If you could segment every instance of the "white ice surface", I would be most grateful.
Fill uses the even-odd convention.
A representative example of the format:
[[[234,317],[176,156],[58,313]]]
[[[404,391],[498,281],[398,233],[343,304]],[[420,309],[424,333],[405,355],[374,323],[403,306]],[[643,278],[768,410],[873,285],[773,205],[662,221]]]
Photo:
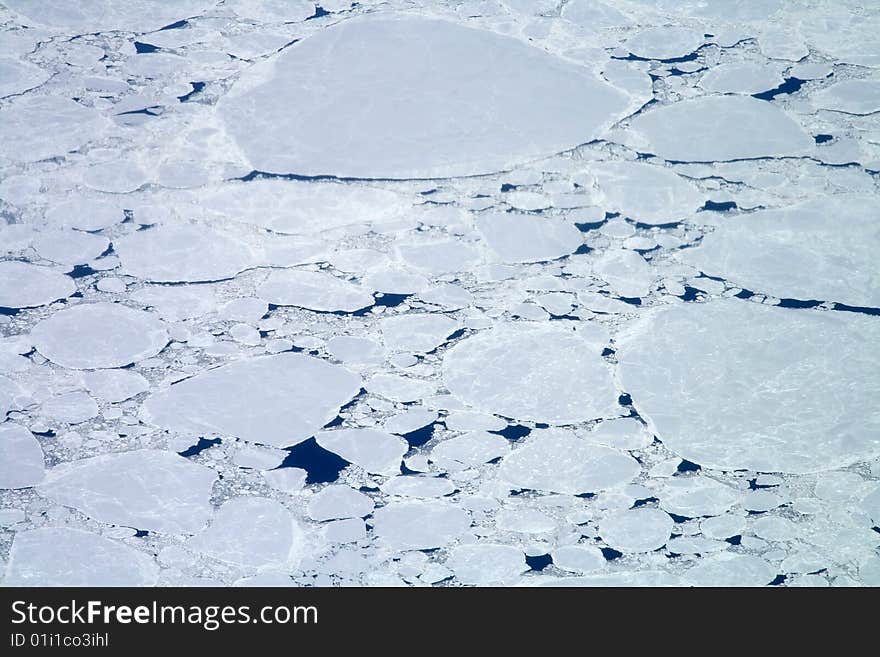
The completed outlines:
[[[0,426],[0,489],[8,489],[32,487],[40,483],[43,479],[45,471],[44,455],[39,443],[32,433],[22,426],[12,422],[2,422]]]
[[[284,353],[275,355],[240,360],[202,373],[152,394],[143,405],[141,414],[144,421],[176,432],[195,436],[209,434],[238,437],[253,442],[282,447],[294,445],[307,439],[333,418],[341,406],[355,396],[360,388],[360,377],[343,368],[303,354]]]
[[[211,510],[209,499],[216,474],[211,470],[168,451],[145,449],[128,452],[101,455],[58,465],[48,470],[45,480],[38,488],[40,494],[58,503],[77,509],[98,520],[143,530],[167,533],[194,532],[203,527],[209,519]]]
[[[11,308],[26,308],[44,305],[69,296],[76,291],[76,286],[72,278],[53,268],[17,261],[1,261],[0,266],[0,307]]]
[[[831,469],[880,454],[880,418],[872,401],[880,394],[880,379],[875,375],[880,365],[876,351],[864,348],[880,339],[880,325],[869,316],[847,313],[824,313],[776,308],[731,298],[697,305],[683,305],[652,311],[618,339],[619,379],[640,413],[665,445],[686,459],[704,466],[729,470],[743,468],[767,472],[807,472]]]
[[[247,73],[217,109],[256,171],[367,178],[432,178],[487,173],[590,141],[625,112],[628,97],[584,69],[513,38],[440,20],[403,14],[346,21],[305,39]]]
[[[167,345],[169,338],[165,324],[155,314],[133,309],[122,304],[100,302],[79,304],[60,311],[35,325],[31,332],[31,339],[39,352],[54,363],[72,369],[97,369],[121,367],[156,355]]]
[[[609,371],[599,356],[602,348],[574,331],[544,325],[521,322],[507,326],[499,326],[458,343],[445,354],[443,366],[443,375],[446,386],[456,396],[476,409],[517,419],[526,419],[563,424],[612,415],[617,407],[617,398]]]

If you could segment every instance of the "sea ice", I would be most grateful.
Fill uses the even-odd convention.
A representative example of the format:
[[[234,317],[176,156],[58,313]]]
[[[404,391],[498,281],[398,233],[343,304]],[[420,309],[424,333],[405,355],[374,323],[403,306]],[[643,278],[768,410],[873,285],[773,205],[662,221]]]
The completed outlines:
[[[652,310],[618,338],[619,379],[637,410],[664,444],[682,457],[699,465],[728,470],[747,468],[755,471],[800,473],[833,469],[880,454],[880,416],[874,410],[880,382],[875,373],[880,365],[876,351],[864,347],[880,339],[880,325],[873,316],[779,308],[736,299],[723,299],[701,304],[686,304]]]
[[[461,583],[472,585],[509,585],[515,583],[519,576],[529,569],[522,551],[509,545],[481,543],[458,546],[451,551],[447,564]]]
[[[39,443],[30,431],[21,425],[11,422],[1,422],[0,427],[0,489],[28,488],[37,485],[43,480],[45,469],[43,452]]]
[[[640,508],[613,512],[599,521],[599,534],[605,543],[611,547],[625,553],[630,552],[649,552],[660,548],[669,540],[674,523],[671,517],[661,510],[649,508]]]
[[[638,475],[640,468],[639,463],[627,454],[607,447],[591,444],[577,438],[569,431],[553,429],[532,432],[523,446],[516,449],[503,459],[498,475],[499,479],[517,488],[571,494],[593,493],[628,482]]]
[[[250,70],[217,105],[221,116],[255,169],[266,172],[365,178],[431,178],[480,174],[505,169],[518,162],[562,151],[593,139],[627,110],[627,95],[595,77],[588,70],[512,38],[442,20],[399,14],[349,20],[325,29],[284,50],[281,55]]]
[[[303,540],[301,528],[288,510],[276,501],[261,497],[235,497],[227,501],[217,510],[209,527],[189,540],[186,545],[189,549],[206,554],[222,561],[254,568],[262,568],[274,565],[294,565],[299,558]]]
[[[880,112],[880,79],[852,79],[836,83],[819,91],[812,96],[812,102],[817,108],[859,115],[866,115]]]
[[[9,260],[11,261],[0,261],[0,307],[15,309],[35,307],[48,304],[54,301],[68,297],[77,290],[73,279],[57,270],[50,267],[31,264],[26,262]]]
[[[684,100],[655,109],[651,109],[635,117],[631,122],[632,129],[644,135],[648,141],[650,151],[662,158],[673,161],[707,162],[807,154],[814,142],[799,125],[783,111],[768,102],[745,96],[730,96],[724,95]]]
[[[354,312],[373,305],[374,300],[369,290],[328,273],[292,269],[273,271],[262,285],[257,288],[257,294],[272,304],[287,306],[296,306],[323,312]]]
[[[80,304],[61,310],[35,325],[31,332],[31,336],[38,351],[54,363],[71,369],[98,369],[122,367],[156,355],[168,344],[169,338],[165,324],[155,314],[133,309],[121,304],[104,302]]]
[[[313,357],[294,353],[280,354],[239,360],[202,373],[154,393],[144,402],[141,413],[143,421],[186,435],[210,435],[235,436],[252,442],[282,447],[295,445],[307,439],[334,418],[340,407],[356,395],[360,388],[360,377],[341,367]]]
[[[768,209],[727,219],[704,238],[698,247],[681,251],[681,260],[709,275],[723,277],[737,286],[782,298],[836,302],[859,307],[880,307],[880,267],[874,248],[880,235],[877,219],[880,214],[880,203],[875,196],[845,194],[821,197],[779,209]]]
[[[398,551],[417,550],[426,550],[444,547],[465,534],[470,526],[471,522],[468,512],[461,508],[445,501],[433,500],[393,501],[374,511],[374,532],[381,542]]]
[[[367,428],[357,429],[345,428],[321,432],[316,435],[316,441],[321,447],[338,455],[347,461],[356,465],[373,474],[386,475],[398,473],[404,455],[408,450],[408,444],[404,439],[379,430]]]
[[[573,224],[563,219],[540,215],[491,212],[477,216],[475,223],[484,240],[501,261],[506,263],[535,262],[557,259],[570,254],[577,250],[583,243],[582,235]]]
[[[612,384],[610,372],[600,357],[601,347],[573,331],[545,325],[520,322],[509,325],[502,325],[462,341],[446,352],[443,364],[443,378],[449,390],[456,396],[476,409],[512,418],[565,424],[617,414],[617,395]]]
[[[352,518],[361,518],[371,513],[374,507],[372,499],[363,493],[347,485],[330,485],[318,492],[308,502],[308,514],[311,519],[318,521]]]
[[[442,314],[426,313],[400,315],[383,319],[380,323],[384,342],[386,347],[389,351],[403,351],[421,353],[429,353],[445,342],[447,338],[455,332],[459,324],[453,319]]]
[[[61,464],[47,471],[46,479],[38,488],[40,494],[58,503],[75,508],[99,521],[131,527],[136,529],[166,533],[193,532],[202,528],[208,520],[211,510],[209,500],[216,475],[213,471],[170,452],[160,450],[142,449],[129,452],[106,454]]]
[[[80,529],[59,527],[45,527],[16,533],[10,553],[10,557],[3,583],[7,586],[102,587],[138,587],[155,585],[159,574],[158,564],[148,555],[119,542]]]

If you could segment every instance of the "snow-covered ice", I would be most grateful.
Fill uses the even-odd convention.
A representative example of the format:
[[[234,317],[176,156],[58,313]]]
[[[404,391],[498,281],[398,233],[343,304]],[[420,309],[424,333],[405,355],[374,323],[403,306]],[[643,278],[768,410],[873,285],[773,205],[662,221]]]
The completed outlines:
[[[873,2],[841,1],[511,0],[330,0],[0,1],[0,584],[16,586],[880,586],[880,260],[880,12]]]

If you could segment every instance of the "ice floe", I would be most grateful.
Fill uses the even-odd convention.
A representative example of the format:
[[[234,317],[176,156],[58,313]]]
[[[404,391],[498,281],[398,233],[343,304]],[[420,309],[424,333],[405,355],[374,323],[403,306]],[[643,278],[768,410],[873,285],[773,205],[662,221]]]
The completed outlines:
[[[39,487],[39,493],[56,502],[79,510],[96,520],[143,530],[167,533],[195,532],[206,524],[210,516],[211,508],[209,500],[216,475],[212,470],[167,451],[144,449],[128,452],[102,455],[58,465],[49,470],[45,480]]]
[[[60,311],[35,325],[31,332],[33,343],[41,354],[56,364],[73,369],[97,369],[122,367],[156,355],[167,345],[169,338],[165,324],[155,314],[133,309],[118,303],[99,302],[78,304]]]
[[[240,360],[199,374],[155,393],[146,400],[142,408],[143,421],[174,431],[190,435],[218,434],[224,436],[235,436],[252,442],[282,447],[294,445],[308,438],[334,418],[340,407],[356,395],[360,388],[360,377],[343,368],[304,354],[283,353],[275,355]]]
[[[11,309],[37,307],[68,297],[77,291],[74,279],[51,267],[36,265],[25,262],[11,261],[0,261],[0,306]]]
[[[518,162],[558,152],[591,140],[627,110],[627,96],[582,68],[512,38],[446,21],[402,14],[349,20],[320,32],[285,50],[279,57],[248,72],[219,105],[219,113],[257,171],[364,178],[432,178],[480,174],[504,169]],[[306,101],[293,105],[286,100],[295,96]],[[317,121],[324,129],[313,129]]]
[[[0,426],[0,480],[0,488],[7,489],[32,487],[40,483],[43,479],[45,471],[44,456],[41,446],[31,432],[21,425],[11,422],[2,422]]]
[[[744,468],[760,471],[798,473],[831,469],[880,454],[880,418],[870,410],[880,383],[874,374],[879,364],[875,353],[864,346],[877,340],[880,326],[874,318],[852,313],[825,313],[768,306],[729,298],[696,305],[680,305],[651,312],[618,339],[621,384],[632,397],[634,405],[666,446],[690,461],[705,466],[729,470]]]

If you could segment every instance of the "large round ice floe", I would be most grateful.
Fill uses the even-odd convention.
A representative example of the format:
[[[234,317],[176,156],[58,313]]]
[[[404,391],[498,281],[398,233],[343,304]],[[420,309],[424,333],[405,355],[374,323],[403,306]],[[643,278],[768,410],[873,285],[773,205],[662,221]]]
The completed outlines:
[[[618,410],[617,397],[609,371],[600,355],[606,338],[601,329],[586,325],[583,333],[546,325],[519,322],[514,324],[500,326],[458,343],[445,354],[443,366],[443,377],[447,387],[454,395],[477,409],[511,418],[565,424],[614,415]]]
[[[498,472],[499,479],[518,488],[576,495],[595,492],[628,482],[638,475],[640,468],[639,463],[629,455],[608,447],[592,444],[576,437],[569,431],[553,429],[532,432],[525,444],[505,457]]]
[[[253,442],[282,447],[294,445],[308,438],[334,418],[340,408],[360,391],[361,381],[359,376],[341,367],[310,356],[292,353],[240,360],[200,374],[155,393],[144,402],[141,414],[142,420],[175,432],[193,436],[208,435],[234,436]]]
[[[880,201],[874,196],[841,195],[819,198],[786,208],[761,211],[728,219],[703,239],[699,247],[682,251],[682,259],[707,274],[726,278],[735,285],[781,298],[830,301],[861,307],[880,307],[880,262],[876,255],[876,246],[880,241]]]
[[[244,566],[260,568],[272,565],[293,565],[299,557],[302,544],[302,530],[289,511],[276,501],[260,497],[236,497],[225,502],[215,514],[210,526],[187,542],[186,547],[223,561]]]
[[[813,146],[813,141],[794,120],[777,107],[767,102],[747,96],[710,96],[681,101],[642,113],[631,121],[632,130],[644,135],[648,142],[647,149],[666,160],[705,162],[804,154]]]
[[[626,161],[590,164],[587,172],[595,186],[593,193],[593,201],[607,212],[619,212],[644,224],[661,224],[679,221],[695,212],[704,204],[705,198],[694,185],[668,168],[643,163]]]
[[[322,312],[354,312],[373,305],[374,300],[369,291],[360,286],[328,273],[293,269],[272,271],[267,279],[257,290],[258,296],[273,304],[281,306],[294,306]]]
[[[49,470],[43,484],[38,487],[39,493],[57,503],[75,508],[98,521],[126,526],[144,530],[170,533],[198,531],[206,524],[211,514],[210,495],[216,475],[213,471],[170,452],[144,449],[121,453],[107,454],[62,464]]]
[[[703,304],[684,304],[653,311],[618,337],[619,379],[641,415],[667,447],[689,461],[713,468],[800,473],[833,469],[880,454],[880,415],[876,402],[880,393],[880,353],[871,347],[880,341],[880,320],[866,315],[781,308],[727,298]]]
[[[167,345],[169,338],[164,323],[155,314],[129,308],[120,304],[101,302],[80,304],[60,311],[35,325],[31,332],[31,338],[38,351],[51,361],[64,367],[75,369],[96,369],[121,367],[156,355]]]
[[[114,247],[126,273],[146,281],[161,282],[201,282],[228,279],[245,270],[258,264],[258,259],[248,245],[201,224],[170,224],[137,231],[114,240]]]
[[[11,308],[27,308],[41,306],[69,296],[76,291],[76,286],[72,278],[52,268],[19,261],[1,261],[0,266],[0,307]]]
[[[527,262],[537,262],[556,259],[571,254],[583,244],[582,234],[572,223],[556,217],[510,213],[490,212],[479,216],[475,223],[484,240],[501,261],[510,263]]]
[[[73,528],[57,527],[46,527],[16,533],[12,546],[4,585],[8,586],[121,587],[153,586],[158,579],[159,567],[151,557],[124,544],[92,533]]]
[[[11,422],[2,422],[0,426],[0,489],[7,489],[31,487],[43,480],[45,469],[43,452],[39,443],[30,431],[21,425]]]
[[[628,97],[581,67],[512,38],[446,21],[406,15],[351,19],[323,30],[288,49],[272,61],[250,71],[217,106],[222,118],[255,169],[268,172],[367,178],[423,178],[473,175],[501,170],[528,159],[552,154],[591,140],[627,110]]]

